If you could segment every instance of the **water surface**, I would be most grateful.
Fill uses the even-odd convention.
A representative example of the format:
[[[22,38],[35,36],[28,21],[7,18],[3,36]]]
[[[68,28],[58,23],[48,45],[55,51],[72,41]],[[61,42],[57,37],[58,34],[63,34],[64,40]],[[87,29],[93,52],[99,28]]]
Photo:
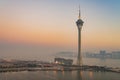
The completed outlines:
[[[0,80],[120,80],[120,75],[119,73],[105,72],[99,72],[83,71],[42,71],[30,72],[25,71],[21,72],[14,72],[0,73]]]

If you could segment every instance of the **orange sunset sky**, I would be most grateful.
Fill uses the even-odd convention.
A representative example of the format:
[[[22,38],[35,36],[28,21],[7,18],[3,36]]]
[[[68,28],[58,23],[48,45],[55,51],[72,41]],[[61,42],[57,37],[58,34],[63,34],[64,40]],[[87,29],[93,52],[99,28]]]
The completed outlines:
[[[120,9],[120,4],[119,6],[120,1],[118,0],[110,0],[108,3],[108,0],[80,0],[82,1],[76,0],[26,0],[1,0],[0,3],[0,50],[1,50],[0,54],[1,56],[7,58],[5,57],[11,56],[11,58],[17,58],[18,53],[20,57],[24,55],[21,53],[25,53],[26,57],[30,54],[32,56],[32,50],[35,54],[34,58],[39,52],[40,54],[38,55],[43,55],[40,53],[50,54],[62,51],[70,51],[77,52],[77,42],[78,36],[76,23],[75,23],[78,18],[78,7],[80,2],[82,19],[84,23],[82,30],[82,52],[92,51],[107,50],[109,51],[120,50],[120,15],[119,17],[120,12],[119,7]],[[37,51],[37,53],[34,52]]]

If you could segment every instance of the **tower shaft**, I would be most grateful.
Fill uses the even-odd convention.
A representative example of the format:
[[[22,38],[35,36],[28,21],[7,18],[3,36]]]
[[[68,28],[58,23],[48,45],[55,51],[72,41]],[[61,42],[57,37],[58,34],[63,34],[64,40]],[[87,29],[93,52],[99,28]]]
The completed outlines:
[[[78,31],[78,56],[77,61],[77,65],[82,66],[82,62],[81,49],[81,28],[79,28]]]

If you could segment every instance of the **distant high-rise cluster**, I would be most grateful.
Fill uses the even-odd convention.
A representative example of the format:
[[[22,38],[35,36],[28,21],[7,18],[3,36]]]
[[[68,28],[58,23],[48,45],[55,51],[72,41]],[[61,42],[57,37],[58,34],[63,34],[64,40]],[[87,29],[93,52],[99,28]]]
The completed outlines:
[[[106,52],[105,50],[104,50],[99,51],[101,52],[96,53],[92,52],[88,52],[86,53],[86,57],[93,58],[109,58],[116,59],[120,59],[120,51],[119,51]]]

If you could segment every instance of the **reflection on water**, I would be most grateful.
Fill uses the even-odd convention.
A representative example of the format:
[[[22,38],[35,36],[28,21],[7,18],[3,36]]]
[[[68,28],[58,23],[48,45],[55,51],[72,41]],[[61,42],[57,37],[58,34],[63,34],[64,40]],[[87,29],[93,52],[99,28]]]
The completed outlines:
[[[93,72],[91,71],[85,72],[87,71],[76,71],[77,79],[75,80],[94,80],[93,77]]]
[[[78,70],[80,71],[77,71],[77,80],[83,80],[83,75],[82,71]]]
[[[90,80],[93,80],[93,72],[91,71],[89,71],[89,74]]]

